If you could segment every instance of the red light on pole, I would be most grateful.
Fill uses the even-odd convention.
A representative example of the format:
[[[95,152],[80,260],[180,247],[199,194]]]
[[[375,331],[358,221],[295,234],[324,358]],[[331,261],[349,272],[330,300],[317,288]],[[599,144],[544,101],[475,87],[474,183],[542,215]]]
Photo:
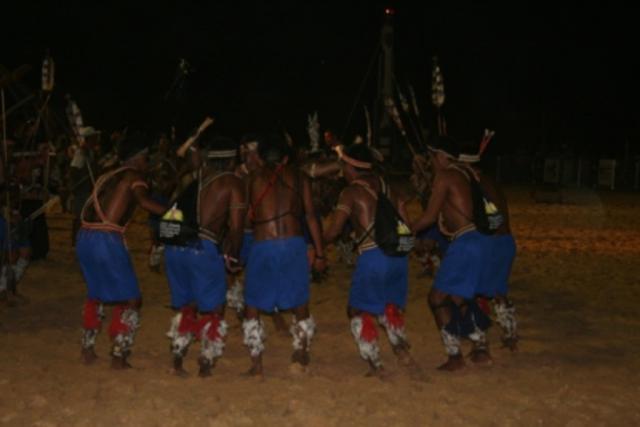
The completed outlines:
[[[391,16],[395,14],[395,10],[392,8],[386,8],[384,12],[385,14],[386,15]]]

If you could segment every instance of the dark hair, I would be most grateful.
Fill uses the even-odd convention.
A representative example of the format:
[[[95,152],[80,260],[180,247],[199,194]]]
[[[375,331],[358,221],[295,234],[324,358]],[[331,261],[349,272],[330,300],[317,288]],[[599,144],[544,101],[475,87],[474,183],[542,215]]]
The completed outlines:
[[[245,134],[241,137],[240,142],[241,145],[246,143],[253,142],[259,142],[259,135],[256,133],[249,133]]]
[[[475,154],[478,152],[479,146],[478,142],[475,141],[471,139],[466,139],[468,140],[461,141],[458,145],[460,154]]]
[[[206,129],[200,136],[198,140],[198,144],[206,161],[209,166],[217,170],[222,170],[227,169],[231,161],[232,161],[236,158],[237,144],[232,138],[224,136],[217,135],[210,129]],[[209,158],[209,153],[216,151],[232,151],[235,153],[231,156],[220,158]]]
[[[268,164],[274,165],[281,162],[285,157],[290,155],[290,148],[282,135],[275,133],[263,135],[258,138],[258,153],[261,159]]]
[[[348,156],[359,161],[369,163],[373,165],[375,160],[371,151],[369,147],[365,144],[353,144],[345,148],[344,153]],[[359,172],[371,172],[371,169],[367,168],[368,169],[353,167]]]
[[[204,151],[209,151],[216,150],[221,151],[232,150],[237,149],[237,144],[232,138],[216,134],[214,130],[210,128],[208,128],[201,133],[197,141],[199,148]]]
[[[458,157],[460,153],[459,143],[453,137],[447,136],[437,136],[429,141],[428,145],[430,149],[435,150],[442,151],[454,157]]]
[[[118,148],[118,157],[122,160],[126,160],[146,149],[148,149],[151,145],[152,140],[147,133],[141,130],[129,130],[124,140],[121,141]]]

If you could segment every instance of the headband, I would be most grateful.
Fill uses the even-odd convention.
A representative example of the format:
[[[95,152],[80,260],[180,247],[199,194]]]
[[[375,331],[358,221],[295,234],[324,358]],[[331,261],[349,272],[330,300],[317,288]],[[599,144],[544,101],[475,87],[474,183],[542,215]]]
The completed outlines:
[[[452,159],[455,159],[455,156],[442,149],[431,147],[433,146],[428,146],[428,149],[433,152],[439,152],[446,155],[448,157]]]
[[[460,154],[458,158],[459,161],[466,163],[476,163],[480,161],[480,155],[478,154]]]
[[[207,158],[210,159],[219,159],[235,157],[237,153],[238,152],[234,149],[230,150],[209,150],[207,153]]]

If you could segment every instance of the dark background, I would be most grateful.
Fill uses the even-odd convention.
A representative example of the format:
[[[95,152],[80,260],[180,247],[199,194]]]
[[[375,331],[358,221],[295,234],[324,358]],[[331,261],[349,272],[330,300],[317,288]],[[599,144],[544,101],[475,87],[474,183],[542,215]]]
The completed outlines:
[[[638,38],[633,9],[617,9],[609,3],[587,6],[579,2],[563,2],[562,6],[536,2],[420,2],[380,1],[328,2],[179,2],[79,4],[35,1],[3,5],[1,63],[11,68],[27,62],[34,67],[26,79],[34,89],[39,87],[40,67],[45,50],[49,47],[56,63],[56,100],[61,106],[64,93],[71,93],[82,110],[86,124],[107,131],[125,123],[138,123],[165,131],[176,116],[177,104],[164,98],[173,80],[179,58],[187,58],[195,68],[187,89],[188,106],[179,108],[182,129],[197,125],[205,113],[216,115],[216,129],[235,138],[248,131],[285,128],[297,139],[305,139],[306,114],[318,109],[322,126],[350,136],[365,131],[360,105],[348,130],[344,127],[379,37],[384,7],[390,4],[396,11],[396,71],[399,80],[415,86],[426,126],[433,128],[434,112],[430,104],[431,56],[438,54],[444,75],[446,94],[445,112],[451,135],[479,137],[484,126],[498,130],[491,150],[496,153],[571,151],[576,154],[620,155],[624,150],[639,154],[640,114],[636,59]],[[375,69],[361,99],[370,104],[374,98]]]

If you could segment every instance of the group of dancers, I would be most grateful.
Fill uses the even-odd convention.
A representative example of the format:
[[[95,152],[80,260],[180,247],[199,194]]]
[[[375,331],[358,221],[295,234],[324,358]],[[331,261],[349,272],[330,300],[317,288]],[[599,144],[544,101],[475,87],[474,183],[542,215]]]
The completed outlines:
[[[425,211],[417,218],[411,218],[406,206],[411,198],[388,183],[379,166],[380,154],[363,143],[337,147],[335,154],[321,159],[301,158],[280,134],[250,135],[237,144],[206,129],[179,151],[179,165],[165,158],[149,162],[150,137],[142,132],[130,132],[119,146],[120,165],[101,175],[82,209],[75,248],[88,290],[83,312],[82,357],[88,365],[96,360],[95,342],[105,316],[104,305],[113,306],[108,332],[111,339],[112,368],[127,369],[135,335],[140,323],[141,293],[123,235],[137,206],[149,212],[153,218],[155,247],[152,256],[164,251],[165,267],[174,314],[167,334],[171,342],[172,370],[176,375],[187,375],[183,363],[192,342],[200,340],[199,376],[208,377],[223,353],[229,328],[224,316],[226,306],[232,306],[241,314],[243,339],[251,359],[250,375],[262,376],[266,334],[261,313],[291,313],[292,363],[305,367],[310,363],[310,351],[317,324],[309,308],[310,278],[327,271],[327,247],[351,235],[358,255],[352,277],[347,309],[351,330],[361,357],[367,362],[370,374],[382,376],[385,372],[378,343],[378,324],[385,332],[400,363],[413,366],[404,318],[408,289],[408,254],[391,255],[381,248],[373,231],[380,198],[388,199],[404,224],[419,238],[433,239],[434,233],[444,235],[440,263],[428,298],[448,359],[439,369],[452,371],[465,367],[460,341],[467,337],[472,343],[471,362],[482,364],[491,363],[486,333],[490,323],[487,301],[492,300],[496,319],[503,329],[502,343],[515,350],[517,338],[514,304],[508,299],[508,279],[516,248],[510,232],[507,203],[499,189],[475,164],[478,158],[464,154],[455,140],[446,136],[433,139],[424,158],[430,160],[434,174]],[[321,217],[314,201],[313,184],[322,176],[339,176],[346,182],[328,219]],[[478,219],[479,204],[490,221],[490,226]],[[245,279],[242,287],[238,286],[241,272]]]

